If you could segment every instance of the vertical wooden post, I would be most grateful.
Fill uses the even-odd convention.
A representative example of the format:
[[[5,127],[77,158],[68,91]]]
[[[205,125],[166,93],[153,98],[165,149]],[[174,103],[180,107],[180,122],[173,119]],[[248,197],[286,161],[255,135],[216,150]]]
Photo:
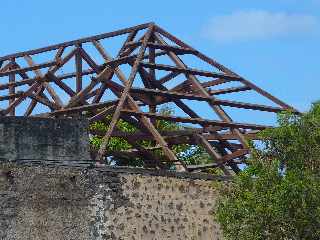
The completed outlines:
[[[155,64],[155,48],[151,47],[149,47],[149,63],[154,64]],[[149,71],[149,73],[152,78],[152,80],[155,80],[155,70],[154,68],[150,68]],[[150,41],[148,42],[154,43],[154,38],[153,34],[150,38]]]
[[[77,93],[81,91],[82,89],[82,65],[81,48],[81,44],[77,44],[77,48],[75,56],[76,75],[76,91]]]
[[[149,47],[149,63],[154,64],[155,64],[155,48]],[[152,68],[149,69],[149,74],[152,79],[152,81],[155,81],[156,79],[156,70]],[[149,105],[149,112],[152,113],[156,113],[156,105]],[[150,38],[149,42],[154,43],[155,41],[154,35],[152,34]],[[156,121],[156,119],[151,119],[152,124],[155,125]]]
[[[13,73],[11,74],[9,74],[9,83],[11,83],[15,82],[15,74]],[[9,95],[15,94],[15,86],[9,86]],[[13,57],[10,61],[11,64],[10,69],[11,70],[15,67],[13,67],[15,60]],[[9,113],[10,116],[14,116],[15,114],[15,108],[13,108]],[[16,100],[14,99],[16,98],[10,98],[9,101],[9,105]]]

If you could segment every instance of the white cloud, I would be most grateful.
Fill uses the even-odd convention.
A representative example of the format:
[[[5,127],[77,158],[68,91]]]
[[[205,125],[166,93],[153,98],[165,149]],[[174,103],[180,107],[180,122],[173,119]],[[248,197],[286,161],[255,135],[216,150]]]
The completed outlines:
[[[311,15],[297,14],[291,14],[283,12],[271,12],[260,10],[250,10],[246,11],[237,11],[228,15],[224,15],[213,17],[205,27],[204,30],[204,34],[211,39],[218,42],[226,42],[234,40],[268,39],[267,38],[298,34],[304,34],[312,32],[317,28],[317,18]]]

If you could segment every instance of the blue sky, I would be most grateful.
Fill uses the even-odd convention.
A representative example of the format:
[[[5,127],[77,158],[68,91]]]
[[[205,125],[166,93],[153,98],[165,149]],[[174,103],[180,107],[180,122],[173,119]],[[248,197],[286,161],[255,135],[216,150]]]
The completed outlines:
[[[221,1],[214,1],[210,0],[196,1],[187,0],[183,1],[111,1],[93,0],[89,1],[77,0],[64,1],[60,0],[51,1],[29,0],[2,0],[0,8],[2,21],[0,21],[1,37],[0,55],[36,48],[60,42],[110,31],[152,21],[156,23],[194,47],[212,57],[218,61],[301,111],[307,110],[311,102],[319,100],[320,50],[320,0],[277,0],[259,1],[255,0]]]

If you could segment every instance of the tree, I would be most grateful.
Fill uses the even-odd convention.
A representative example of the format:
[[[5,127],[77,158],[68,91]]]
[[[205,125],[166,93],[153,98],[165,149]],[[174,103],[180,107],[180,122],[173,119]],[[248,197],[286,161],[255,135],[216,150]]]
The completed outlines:
[[[226,187],[221,186],[221,197],[217,205],[216,218],[220,222],[225,238],[239,240],[250,239],[302,239],[311,240],[320,239],[320,112],[320,103],[315,103],[309,112],[299,116],[288,113],[281,113],[278,119],[279,127],[264,131],[261,135],[263,144],[254,148],[249,164],[245,170],[235,177],[231,184]]]

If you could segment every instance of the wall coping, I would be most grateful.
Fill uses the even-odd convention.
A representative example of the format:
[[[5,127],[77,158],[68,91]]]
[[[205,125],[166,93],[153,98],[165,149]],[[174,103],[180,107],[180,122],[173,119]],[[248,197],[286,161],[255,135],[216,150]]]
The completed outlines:
[[[137,167],[103,166],[96,166],[93,161],[63,161],[65,162],[55,161],[24,160],[22,161],[0,161],[0,170],[2,165],[10,165],[20,167],[26,167],[30,168],[34,167],[55,168],[86,171],[84,170],[93,170],[101,172],[117,173],[128,174],[134,174],[150,176],[159,176],[175,178],[184,179],[198,180],[213,181],[231,181],[233,177],[226,176],[222,176],[204,173],[200,173],[180,172],[165,170],[158,170],[142,168]]]

